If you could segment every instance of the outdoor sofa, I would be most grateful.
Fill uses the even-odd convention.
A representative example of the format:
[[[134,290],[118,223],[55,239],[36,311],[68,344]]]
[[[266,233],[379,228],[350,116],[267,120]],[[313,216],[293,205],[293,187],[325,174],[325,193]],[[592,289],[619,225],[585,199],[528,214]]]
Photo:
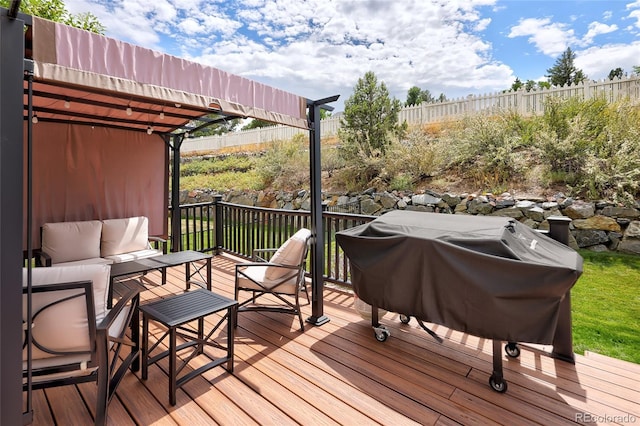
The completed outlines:
[[[37,266],[92,264],[111,264],[158,256],[167,253],[166,240],[158,237],[150,237],[148,233],[148,218],[143,216],[125,218],[68,222],[46,223],[41,227],[41,248],[34,252],[34,256]]]

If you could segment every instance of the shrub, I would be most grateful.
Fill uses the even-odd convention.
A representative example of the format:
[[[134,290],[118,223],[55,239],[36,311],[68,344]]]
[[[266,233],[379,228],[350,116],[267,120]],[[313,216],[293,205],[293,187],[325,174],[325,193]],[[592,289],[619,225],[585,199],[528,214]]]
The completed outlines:
[[[384,157],[384,166],[381,176],[391,182],[397,177],[401,183],[410,182],[414,184],[420,180],[435,175],[440,167],[438,156],[438,145],[435,140],[419,129],[414,129],[407,133],[407,137],[399,142],[394,142]],[[409,189],[410,187],[393,189]],[[398,184],[391,184],[392,187]]]
[[[442,137],[442,146],[445,151],[445,169],[450,169],[486,188],[502,187],[505,183],[521,180],[525,166],[522,160],[526,144],[519,131],[520,126],[513,120],[520,117],[511,113],[497,116],[480,116],[466,117]]]
[[[181,189],[185,190],[206,189],[211,189],[219,192],[223,192],[230,189],[241,190],[259,190],[263,188],[262,181],[259,175],[256,171],[249,171],[245,172],[224,172],[215,174],[186,176],[181,178]]]
[[[286,190],[291,189],[309,188],[309,153],[307,147],[307,141],[304,134],[295,135],[290,141],[275,141],[261,158],[256,163],[256,169],[262,180],[263,187],[273,186],[274,188]]]
[[[626,101],[610,104],[602,99],[594,99],[582,102],[572,99],[564,101],[551,98],[548,102],[549,110],[542,118],[542,129],[537,136],[537,144],[541,159],[548,167],[548,174],[557,180],[561,178],[577,192],[592,198],[604,198],[611,197],[626,204],[632,203],[639,193],[638,183],[640,176],[640,110]]]
[[[214,174],[228,171],[241,172],[247,171],[252,169],[254,165],[254,160],[247,156],[227,156],[223,158],[216,158],[190,161],[182,164],[180,169],[181,173],[181,176],[190,176],[204,174]]]

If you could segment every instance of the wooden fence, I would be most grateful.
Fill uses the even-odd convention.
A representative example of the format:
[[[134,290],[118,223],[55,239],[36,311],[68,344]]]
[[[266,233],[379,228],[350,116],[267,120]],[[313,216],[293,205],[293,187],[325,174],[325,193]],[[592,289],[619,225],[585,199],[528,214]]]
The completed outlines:
[[[640,75],[634,75],[620,79],[597,81],[589,81],[571,86],[554,87],[547,89],[540,89],[527,92],[523,89],[515,92],[503,92],[480,95],[473,95],[445,102],[423,103],[417,106],[406,107],[401,110],[398,120],[405,121],[410,125],[419,125],[459,119],[467,115],[482,114],[494,114],[505,111],[513,111],[525,116],[544,113],[545,98],[552,96],[563,98],[576,97],[587,99],[602,97],[609,102],[613,102],[627,99],[635,103],[640,102]],[[267,143],[277,140],[288,140],[297,134],[308,133],[304,130],[285,126],[273,126],[271,127],[235,132],[219,136],[204,137],[184,140],[181,152],[212,151],[224,148]],[[321,137],[326,138],[335,137],[340,126],[340,117],[338,115],[321,120]]]

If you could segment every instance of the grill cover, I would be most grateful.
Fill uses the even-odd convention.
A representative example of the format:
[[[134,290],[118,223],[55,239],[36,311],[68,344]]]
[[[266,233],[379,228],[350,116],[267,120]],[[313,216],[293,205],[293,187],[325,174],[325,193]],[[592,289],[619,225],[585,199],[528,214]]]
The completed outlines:
[[[358,297],[373,306],[412,316],[424,321],[439,324],[476,336],[507,341],[551,344],[555,333],[561,302],[582,273],[582,259],[576,251],[510,218],[503,217],[456,215],[393,210],[369,223],[338,232],[335,238],[350,260],[353,289]]]

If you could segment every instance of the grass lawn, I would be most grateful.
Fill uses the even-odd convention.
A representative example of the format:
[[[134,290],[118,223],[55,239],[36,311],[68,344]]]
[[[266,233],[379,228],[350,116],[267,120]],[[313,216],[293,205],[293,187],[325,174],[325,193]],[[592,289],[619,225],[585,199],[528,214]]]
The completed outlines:
[[[584,272],[572,290],[572,307],[574,352],[581,355],[586,350],[615,358],[640,364],[640,256],[611,253],[597,253],[581,250],[580,253],[584,259]]]

